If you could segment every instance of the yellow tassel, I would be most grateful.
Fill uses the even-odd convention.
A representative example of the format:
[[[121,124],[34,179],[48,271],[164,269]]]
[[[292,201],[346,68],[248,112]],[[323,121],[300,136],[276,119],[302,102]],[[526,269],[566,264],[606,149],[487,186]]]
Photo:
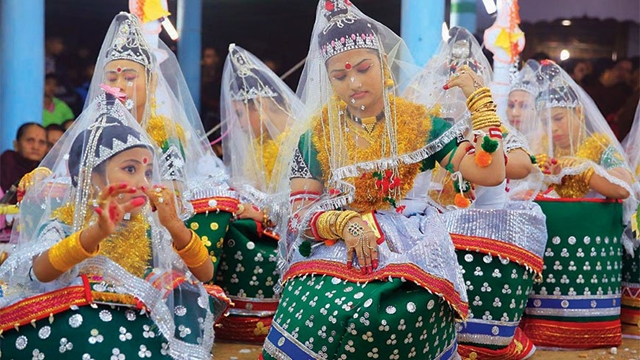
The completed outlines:
[[[54,321],[54,318],[53,313],[50,313],[49,316],[49,322],[51,325]]]
[[[19,324],[17,323],[13,325],[15,326],[14,327],[17,332],[19,332]]]
[[[33,327],[36,328],[36,319],[32,319],[31,322],[30,322]]]

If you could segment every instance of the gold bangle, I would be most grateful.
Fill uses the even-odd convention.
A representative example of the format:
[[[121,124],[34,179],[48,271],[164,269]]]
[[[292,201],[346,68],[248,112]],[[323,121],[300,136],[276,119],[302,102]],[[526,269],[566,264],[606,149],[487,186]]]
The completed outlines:
[[[346,226],[348,225],[351,220],[357,217],[360,217],[360,214],[354,211],[350,210],[345,210],[347,211],[343,211],[339,218],[335,229],[336,233],[340,235],[341,238],[343,236],[342,235]]]
[[[493,102],[492,98],[490,94],[485,94],[487,95],[482,95],[476,99],[475,99],[470,103],[468,108],[471,112],[476,111],[480,108],[486,104],[493,103]]]
[[[80,236],[83,231],[79,231],[62,240],[51,247],[48,252],[49,261],[55,270],[63,273],[67,271],[77,264],[88,258],[96,256],[99,252],[99,247],[95,252],[91,253],[87,252],[83,247],[80,241]]]
[[[174,243],[174,249],[184,262],[189,268],[195,268],[200,266],[204,264],[209,258],[208,252],[206,248],[202,243],[199,236],[192,230],[189,230],[192,234],[191,238],[188,244],[183,249],[179,250],[176,249]]]
[[[316,228],[318,235],[322,238],[331,240],[340,238],[333,230],[335,227],[336,219],[340,213],[337,211],[326,211],[317,218],[316,224]]]
[[[467,104],[468,108],[471,108],[471,104],[478,99],[489,94],[489,97],[491,93],[489,88],[487,87],[482,87],[473,92],[467,99]]]
[[[591,179],[595,173],[595,172],[594,168],[590,167],[590,168],[586,170],[583,174],[583,179],[585,184],[588,185],[590,184]]]

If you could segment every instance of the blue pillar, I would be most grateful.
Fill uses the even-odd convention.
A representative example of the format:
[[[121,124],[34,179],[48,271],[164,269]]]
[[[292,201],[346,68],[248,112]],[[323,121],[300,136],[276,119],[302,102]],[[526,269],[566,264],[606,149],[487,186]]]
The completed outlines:
[[[17,130],[21,124],[28,122],[42,123],[43,100],[44,94],[44,0],[0,0],[0,151],[12,148]]]
[[[416,63],[421,66],[425,65],[434,53],[442,39],[442,23],[444,22],[445,0],[402,0],[401,15],[401,35],[407,44]]]
[[[475,33],[477,27],[476,14],[476,0],[451,0],[450,19],[450,28],[457,26],[466,28],[471,34]]]
[[[178,0],[177,21],[178,32],[180,36],[178,43],[178,59],[190,92],[197,109],[201,108],[200,107],[201,51],[202,13],[202,0]]]

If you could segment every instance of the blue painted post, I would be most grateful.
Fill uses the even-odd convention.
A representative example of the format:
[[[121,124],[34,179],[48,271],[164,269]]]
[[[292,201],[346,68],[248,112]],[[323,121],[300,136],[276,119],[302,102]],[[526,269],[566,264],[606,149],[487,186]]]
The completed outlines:
[[[407,44],[416,63],[421,66],[425,65],[434,53],[442,39],[441,31],[444,20],[445,4],[445,0],[402,0],[401,15],[401,35]]]
[[[28,122],[42,123],[44,88],[44,0],[0,0],[0,152],[12,148],[17,130],[21,124]]]
[[[200,108],[201,54],[202,13],[202,0],[178,0],[177,21],[178,32],[180,36],[178,42],[178,59],[190,92],[196,107]]]
[[[450,27],[458,26],[466,28],[470,33],[475,33],[477,27],[476,14],[476,0],[451,0],[450,19]]]

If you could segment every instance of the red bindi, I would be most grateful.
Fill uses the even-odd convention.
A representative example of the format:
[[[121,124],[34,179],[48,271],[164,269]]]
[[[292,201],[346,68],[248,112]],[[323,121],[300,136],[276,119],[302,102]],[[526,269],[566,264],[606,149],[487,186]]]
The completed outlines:
[[[346,62],[345,67],[346,70],[350,70],[352,67],[352,65],[348,62]]]
[[[148,160],[145,156],[142,160],[143,164],[147,164],[148,162]]]
[[[117,74],[118,73],[122,72],[122,68],[121,67],[117,67],[116,70]]]

